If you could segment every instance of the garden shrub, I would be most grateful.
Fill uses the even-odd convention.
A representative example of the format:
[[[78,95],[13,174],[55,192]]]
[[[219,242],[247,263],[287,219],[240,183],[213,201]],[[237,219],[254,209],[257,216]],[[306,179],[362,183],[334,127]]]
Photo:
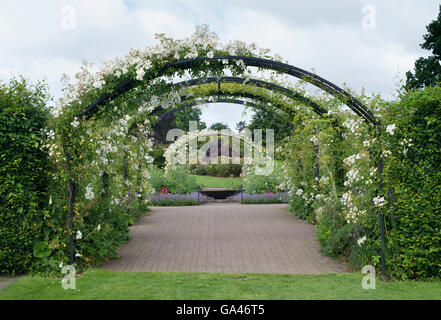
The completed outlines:
[[[284,173],[282,169],[282,165],[280,162],[274,161],[273,169],[270,174],[264,175],[256,174],[255,167],[253,166],[246,166],[241,175],[241,179],[244,192],[251,194],[284,191],[284,184],[285,178]]]
[[[196,182],[196,177],[190,174],[187,169],[182,166],[178,166],[171,169],[166,172],[164,170],[154,167],[150,171],[150,176],[149,181],[156,193],[160,193],[183,194],[189,194],[194,191],[198,190],[198,186]]]
[[[197,164],[189,165],[188,168],[190,172],[196,175],[202,175],[220,177],[239,177],[242,170],[242,164],[226,164],[218,163],[216,164]]]
[[[151,150],[150,155],[153,159],[153,165],[154,165],[159,168],[164,168],[166,164],[166,160],[164,156],[164,153],[167,147],[167,145],[153,145]]]
[[[42,225],[48,210],[48,192],[49,176],[52,171],[48,159],[44,129],[48,118],[48,112],[46,105],[48,97],[46,87],[42,82],[32,86],[24,78],[19,79],[12,79],[8,84],[0,84],[0,226],[0,274],[22,274],[28,271],[34,258],[34,247],[36,255],[46,256],[45,250],[39,250],[39,241],[43,238]]]

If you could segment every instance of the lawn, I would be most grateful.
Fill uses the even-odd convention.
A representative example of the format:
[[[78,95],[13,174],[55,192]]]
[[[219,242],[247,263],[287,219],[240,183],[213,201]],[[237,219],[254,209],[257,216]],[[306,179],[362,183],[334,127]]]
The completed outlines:
[[[441,282],[415,282],[411,281],[395,282],[384,282],[377,280],[375,290],[364,290],[361,285],[363,275],[354,273],[311,275],[253,274],[188,273],[150,272],[118,272],[94,269],[87,271],[76,280],[76,290],[62,290],[61,279],[25,276],[0,291],[0,299],[116,299],[149,299],[168,300],[181,299],[185,300],[198,299],[295,299],[441,299]]]
[[[231,188],[236,189],[240,188],[240,184],[241,184],[240,178],[236,177],[217,177],[207,176],[195,175],[196,179],[198,185],[205,187],[212,188]]]

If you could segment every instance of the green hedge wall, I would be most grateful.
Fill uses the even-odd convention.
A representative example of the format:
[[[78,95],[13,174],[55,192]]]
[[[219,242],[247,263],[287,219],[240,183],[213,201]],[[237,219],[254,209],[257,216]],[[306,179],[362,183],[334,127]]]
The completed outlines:
[[[408,93],[401,100],[391,111],[400,129],[392,138],[395,146],[394,155],[394,161],[386,168],[385,173],[386,180],[391,189],[390,194],[392,204],[389,214],[389,225],[394,226],[390,237],[395,240],[396,252],[390,262],[393,273],[400,278],[404,279],[408,278],[417,279],[441,277],[441,87],[428,87],[422,90]]]
[[[39,239],[45,211],[48,203],[47,193],[49,170],[46,151],[44,151],[45,140],[43,130],[48,118],[47,110],[45,109],[46,97],[46,92],[44,84],[30,85],[23,79],[14,79],[6,84],[0,84],[0,225],[0,274],[21,274],[27,272],[34,256],[33,251],[34,245]]]

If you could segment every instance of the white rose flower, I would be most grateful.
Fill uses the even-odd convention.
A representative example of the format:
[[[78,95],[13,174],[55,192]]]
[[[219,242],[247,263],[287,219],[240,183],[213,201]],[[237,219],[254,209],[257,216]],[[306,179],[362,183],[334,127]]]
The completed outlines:
[[[394,124],[390,124],[392,125],[388,125],[386,128],[386,132],[390,134],[390,135],[394,135],[394,130],[396,129],[396,125]]]
[[[86,188],[86,191],[85,196],[87,200],[93,200],[94,198],[94,193],[92,188],[89,184]]]
[[[77,127],[81,124],[80,123],[77,118],[76,116],[73,121],[71,123],[72,126],[76,128]]]
[[[376,197],[374,198],[373,199],[374,205],[378,207],[380,207],[384,206],[385,202],[385,201],[384,197]]]
[[[360,246],[365,242],[367,238],[365,237],[367,236],[363,236],[363,237],[357,240],[357,244]]]

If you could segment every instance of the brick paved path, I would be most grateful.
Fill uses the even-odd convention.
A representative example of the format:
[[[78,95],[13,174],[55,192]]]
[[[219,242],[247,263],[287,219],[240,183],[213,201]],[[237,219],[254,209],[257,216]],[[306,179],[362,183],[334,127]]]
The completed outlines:
[[[151,271],[196,272],[249,273],[333,273],[344,272],[343,264],[320,254],[315,234],[315,227],[297,219],[286,209],[286,205],[251,205],[229,204],[211,204],[207,205],[182,207],[154,207],[151,214],[139,220],[137,225],[131,228],[132,239],[120,248],[121,259],[113,260],[101,266],[102,268],[120,271]]]

